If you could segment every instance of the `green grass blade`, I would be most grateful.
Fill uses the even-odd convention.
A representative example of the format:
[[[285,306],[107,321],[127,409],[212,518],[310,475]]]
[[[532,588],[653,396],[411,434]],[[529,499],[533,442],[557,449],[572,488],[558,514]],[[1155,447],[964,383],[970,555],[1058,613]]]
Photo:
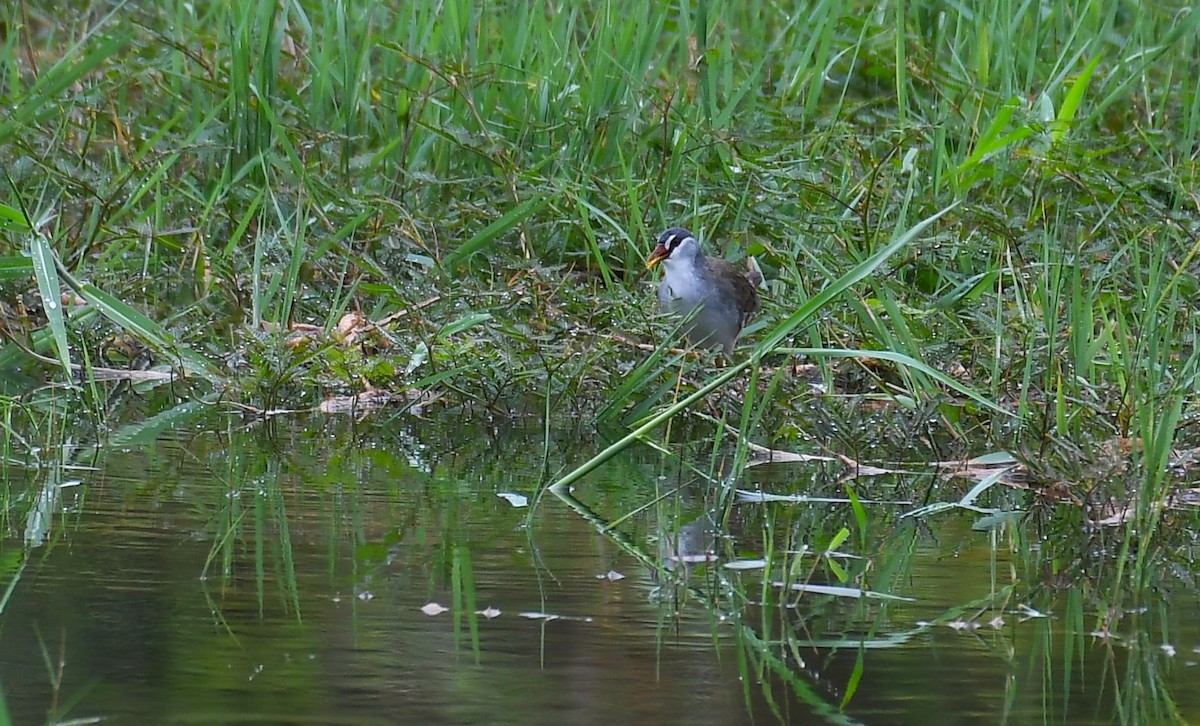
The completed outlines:
[[[755,347],[753,355],[758,358],[772,351],[819,310],[847,289],[871,274],[893,255],[908,244],[932,224],[957,206],[959,202],[955,202],[923,220],[895,239],[804,303],[784,321],[778,325]]]
[[[11,726],[12,722],[11,717],[8,711],[3,689],[0,685],[0,726]]]
[[[154,321],[144,314],[123,301],[89,283],[81,283],[78,288],[79,294],[98,309],[102,315],[121,328],[142,338],[160,349],[170,349],[176,345],[171,336]]]
[[[578,467],[554,482],[548,489],[554,493],[565,492],[570,485],[595,469],[631,444],[690,406],[736,377],[749,366],[751,361],[747,359],[715,377],[692,394],[680,400],[646,422]]]
[[[33,269],[59,362],[67,379],[71,379],[71,361],[62,302],[61,287],[59,277],[56,271],[56,258],[47,238],[38,231],[30,235],[30,250]]]
[[[1101,55],[1095,55],[1071,86],[1050,129],[1050,136],[1052,144],[1057,144],[1061,142],[1074,122],[1092,76],[1101,58]]]
[[[34,271],[32,260],[28,257],[24,257],[6,256],[8,257],[0,257],[0,280],[27,279]]]
[[[60,110],[61,106],[60,96],[82,77],[98,68],[103,62],[124,48],[131,40],[126,34],[108,39],[78,60],[74,60],[75,52],[87,42],[86,38],[72,48],[53,66],[40,76],[31,88],[20,96],[20,101],[8,116],[0,121],[0,144],[6,144],[26,124],[36,120],[45,112]]]
[[[122,329],[138,337],[157,350],[177,358],[183,364],[185,369],[212,381],[220,379],[221,375],[208,360],[194,351],[180,346],[167,331],[156,322],[132,306],[90,283],[81,282],[73,277],[59,262],[58,271],[72,288],[102,315]]]
[[[208,360],[194,351],[179,345],[168,332],[155,321],[123,301],[89,283],[82,283],[77,289],[78,293],[101,313],[106,318],[123,329],[139,337],[161,352],[178,358],[186,370],[199,375],[211,381],[219,380],[222,376]]]
[[[20,233],[26,233],[31,231],[31,227],[24,214],[21,210],[4,204],[0,204],[0,230],[13,231]]]
[[[494,317],[489,313],[474,313],[447,324],[439,331],[438,338],[443,339],[447,338],[491,320]]]
[[[471,256],[493,243],[498,237],[541,210],[549,202],[549,195],[539,194],[519,204],[478,232],[471,238],[449,253],[442,259],[442,266],[445,270],[452,271]]]
[[[999,406],[981,394],[951,377],[931,367],[927,364],[909,355],[893,351],[882,350],[813,348],[780,348],[776,351],[790,355],[803,355],[813,357],[856,358],[872,358],[890,361],[917,370],[942,384],[968,397],[983,406],[997,413],[1014,417],[1018,415]]]

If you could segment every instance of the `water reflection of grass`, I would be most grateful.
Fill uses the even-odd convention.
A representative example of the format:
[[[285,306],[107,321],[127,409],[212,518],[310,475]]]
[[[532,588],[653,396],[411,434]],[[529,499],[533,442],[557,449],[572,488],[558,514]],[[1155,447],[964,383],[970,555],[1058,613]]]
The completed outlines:
[[[657,477],[663,493],[638,509],[653,508],[658,527],[646,542],[627,537],[630,517],[647,518],[639,509],[607,519],[561,487],[554,491],[596,529],[655,573],[663,632],[674,633],[687,612],[706,611],[717,651],[732,637],[748,705],[766,703],[781,719],[796,718],[794,698],[824,720],[850,723],[842,709],[903,721],[916,717],[942,685],[931,680],[914,692],[859,693],[860,680],[893,679],[895,668],[911,668],[933,640],[949,638],[978,644],[971,666],[1012,684],[1002,694],[1003,711],[1018,720],[1039,712],[1030,697],[1039,693],[1045,713],[1069,719],[1098,709],[1122,714],[1122,720],[1138,723],[1182,718],[1170,701],[1146,694],[1171,692],[1170,680],[1162,668],[1166,644],[1154,640],[1158,631],[1182,621],[1169,615],[1154,595],[1150,611],[1099,609],[1114,593],[1111,578],[1054,582],[1055,568],[1080,568],[1080,536],[1034,535],[1052,521],[1010,509],[1020,498],[1003,491],[988,498],[1001,509],[979,508],[969,529],[945,520],[947,513],[887,499],[919,499],[940,476],[935,472],[846,479],[844,468],[800,477],[801,493],[763,497],[730,486],[740,478],[752,487],[771,483],[757,471],[729,473],[734,448],[720,447],[709,454],[693,428],[677,446],[680,458],[668,454],[663,467],[679,476]],[[965,561],[933,588],[920,584],[943,566],[927,550],[961,552]],[[1160,571],[1154,585],[1189,603],[1188,584]],[[969,707],[978,708],[999,694],[981,683]],[[888,492],[882,501],[862,501],[857,493],[864,489]],[[1110,685],[1100,697],[1081,686],[1099,680]],[[1113,567],[1115,547],[1090,566]],[[871,653],[902,650],[903,654],[889,662]],[[1194,635],[1186,628],[1173,637],[1183,642]],[[1127,582],[1124,597],[1140,597]],[[1120,544],[1120,530],[1112,530],[1111,544]],[[1119,670],[1105,664],[1115,660],[1129,666]],[[949,660],[953,645],[939,647]],[[1061,511],[1052,520],[1071,519]],[[986,490],[977,486],[971,501]],[[976,573],[964,578],[964,566]]]
[[[745,474],[748,442],[869,462],[919,464],[1011,451],[1025,480],[989,483],[973,498],[1014,564],[1006,596],[1046,609],[1064,601],[1076,632],[1153,631],[1156,594],[1183,586],[1173,573],[1192,570],[1197,515],[1181,492],[1195,457],[1196,147],[1200,134],[1196,32],[1200,12],[1077,2],[965,10],[927,0],[913,3],[823,3],[812,7],[583,3],[560,7],[416,2],[353,13],[340,4],[221,4],[65,11],[34,1],[3,11],[6,116],[0,120],[0,156],[9,181],[0,209],[3,346],[5,462],[63,445],[59,398],[29,393],[48,379],[77,383],[79,419],[98,432],[148,389],[165,405],[147,412],[139,435],[150,436],[194,414],[181,406],[233,404],[256,414],[314,408],[322,395],[401,408],[492,414],[582,412],[625,433],[602,457],[647,441],[672,452],[683,417],[696,411],[736,425],[703,430],[712,452],[732,451],[710,478],[729,488]],[[767,275],[766,307],[732,364],[717,372],[662,345],[668,325],[654,318],[641,260],[657,230],[681,222],[702,233],[712,254],[756,256]],[[932,524],[889,522],[882,532],[855,497],[870,498],[861,479],[801,543],[782,533],[779,506],[764,508],[761,550],[778,579],[793,579],[791,547],[853,544],[866,570],[821,556],[814,560],[838,581],[891,571],[890,533]],[[252,511],[227,501],[224,528],[212,532],[216,567],[248,525],[287,512],[269,488]],[[1131,722],[1167,701],[1144,660],[1122,684],[1120,718]],[[48,500],[3,490],[4,521],[25,522]],[[900,493],[935,510],[965,498],[930,476],[927,490]],[[454,587],[463,603],[471,589],[469,552],[461,553]],[[9,544],[0,561],[15,583],[24,561]],[[560,481],[559,491],[605,463],[597,457]],[[285,556],[287,528],[270,529]],[[42,476],[43,492],[57,491],[57,475]]]

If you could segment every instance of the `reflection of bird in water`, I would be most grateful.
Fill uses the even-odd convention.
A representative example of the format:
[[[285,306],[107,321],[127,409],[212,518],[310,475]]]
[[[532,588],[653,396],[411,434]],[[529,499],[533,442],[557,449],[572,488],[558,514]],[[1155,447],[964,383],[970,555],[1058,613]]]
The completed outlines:
[[[681,566],[685,575],[692,564],[713,562],[716,558],[715,545],[720,532],[706,512],[689,522],[678,527],[674,533],[666,530],[660,532],[659,543],[659,552],[663,568],[674,573]]]

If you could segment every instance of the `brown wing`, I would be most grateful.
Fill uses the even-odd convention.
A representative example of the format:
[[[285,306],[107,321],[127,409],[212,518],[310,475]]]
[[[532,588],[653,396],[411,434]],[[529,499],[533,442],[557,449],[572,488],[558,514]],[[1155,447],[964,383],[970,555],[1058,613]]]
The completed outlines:
[[[721,287],[737,301],[741,326],[745,325],[750,318],[762,308],[755,286],[748,277],[748,272],[722,259],[709,257],[707,261],[710,268],[720,282]]]

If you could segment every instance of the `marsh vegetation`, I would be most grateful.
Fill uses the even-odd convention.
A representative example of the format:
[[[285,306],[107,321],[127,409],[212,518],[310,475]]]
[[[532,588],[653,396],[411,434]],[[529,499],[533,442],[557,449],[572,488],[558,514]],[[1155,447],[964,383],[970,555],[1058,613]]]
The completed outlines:
[[[0,165],[0,369],[5,481],[0,494],[0,690],[17,722],[123,712],[120,683],[99,660],[63,667],[97,632],[41,606],[95,586],[148,542],[176,553],[146,581],[174,577],[165,610],[199,606],[225,645],[253,660],[243,639],[288,640],[341,624],[355,645],[307,648],[366,672],[391,672],[379,642],[363,660],[356,621],[322,605],[333,590],[365,610],[379,592],[391,603],[445,599],[447,619],[404,618],[414,661],[449,648],[472,674],[525,673],[487,644],[491,611],[478,595],[504,573],[539,593],[540,632],[509,631],[503,642],[541,642],[526,655],[553,671],[555,587],[582,613],[570,627],[611,673],[622,666],[584,619],[628,597],[645,628],[617,633],[621,650],[639,653],[636,683],[668,682],[688,661],[672,649],[706,635],[734,704],[749,716],[840,721],[912,715],[861,686],[896,676],[915,703],[932,704],[963,683],[907,681],[944,631],[983,646],[962,656],[995,676],[961,712],[988,718],[1168,722],[1198,718],[1200,701],[1181,688],[1200,641],[1197,589],[1197,308],[1200,241],[1200,13],[1187,2],[1056,2],[536,3],[271,1],[59,4],[26,0],[0,8]],[[765,277],[758,313],[730,358],[676,348],[678,321],[659,315],[645,260],[659,232],[675,225],[696,231],[710,254],[734,261],[753,255]],[[165,660],[214,687],[230,653],[203,649],[185,627]],[[602,562],[641,578],[605,580],[621,597],[572,599]],[[171,705],[165,682],[138,716],[203,712],[204,700]],[[548,698],[509,703],[527,724],[562,706]],[[153,639],[131,617],[114,626],[131,644]],[[441,685],[464,675],[454,659],[438,664]],[[639,706],[574,682],[615,709]],[[383,678],[370,691],[401,713]],[[238,682],[257,707],[281,704]],[[492,712],[430,710],[448,721]],[[97,679],[101,696],[66,686]],[[964,552],[979,570],[944,563]]]

